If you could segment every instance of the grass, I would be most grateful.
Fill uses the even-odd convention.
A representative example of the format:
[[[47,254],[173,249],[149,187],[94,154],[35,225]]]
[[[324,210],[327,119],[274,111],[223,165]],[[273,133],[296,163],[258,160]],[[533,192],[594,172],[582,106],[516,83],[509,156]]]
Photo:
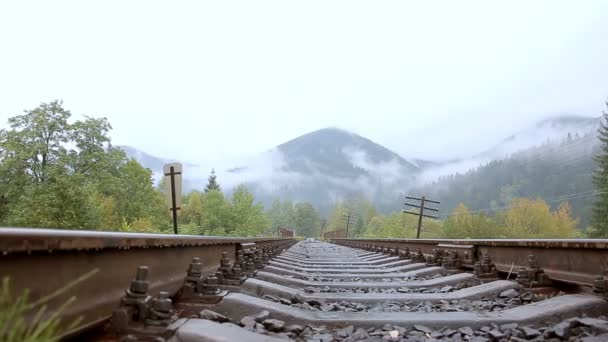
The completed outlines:
[[[61,320],[60,317],[66,307],[75,301],[76,297],[72,296],[58,308],[50,313],[47,310],[47,303],[66,292],[71,288],[91,277],[100,270],[94,269],[62,287],[50,294],[30,303],[29,298],[29,290],[25,289],[21,294],[16,297],[12,294],[9,277],[3,277],[0,292],[0,341],[7,342],[50,342],[59,341],[62,333],[70,330],[76,327],[80,322],[80,318],[76,319],[70,324],[65,327],[60,327]]]

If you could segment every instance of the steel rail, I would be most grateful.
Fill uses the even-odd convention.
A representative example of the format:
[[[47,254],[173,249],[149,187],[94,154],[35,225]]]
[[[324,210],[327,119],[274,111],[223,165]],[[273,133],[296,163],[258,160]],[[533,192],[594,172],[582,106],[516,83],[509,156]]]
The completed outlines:
[[[500,272],[507,272],[529,266],[529,256],[534,255],[539,266],[554,281],[586,286],[593,286],[596,278],[603,275],[608,268],[608,239],[330,239],[335,243],[351,247],[360,248],[366,246],[403,250],[407,247],[414,254],[419,248],[425,255],[429,256],[433,254],[433,250],[440,250],[444,252],[453,251],[458,252],[458,257],[463,266],[467,268],[472,268],[476,262],[481,261],[483,254],[487,254]]]
[[[204,266],[204,274],[214,273],[219,265],[222,252],[226,252],[229,258],[234,262],[239,244],[253,242],[262,247],[289,245],[294,239],[258,238],[242,238],[131,233],[23,228],[0,228],[0,277],[10,276],[11,286],[17,292],[28,288],[31,300],[39,299],[94,269],[100,270],[90,278],[48,304],[50,313],[74,295],[77,299],[61,316],[67,324],[77,317],[82,317],[81,324],[76,330],[95,325],[107,320],[120,301],[134,276],[137,266],[149,266],[150,293],[155,295],[162,290],[174,294],[182,285],[189,265],[193,257],[199,257]]]

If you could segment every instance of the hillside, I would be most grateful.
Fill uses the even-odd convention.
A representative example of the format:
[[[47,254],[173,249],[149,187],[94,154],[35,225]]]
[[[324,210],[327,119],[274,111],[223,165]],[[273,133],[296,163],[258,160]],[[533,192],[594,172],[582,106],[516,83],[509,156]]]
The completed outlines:
[[[570,201],[574,216],[580,218],[579,226],[584,227],[588,224],[593,197],[592,174],[594,167],[592,157],[599,147],[594,132],[582,136],[576,135],[548,142],[538,147],[530,148],[516,153],[505,159],[494,160],[465,173],[447,176],[413,191],[441,200],[441,216],[445,217],[460,203],[464,203],[472,210],[490,213],[504,207],[515,197],[542,198],[554,207],[563,201]]]
[[[273,167],[267,173],[267,177],[246,182],[264,202],[269,202],[278,197],[299,201],[307,201],[313,203],[323,211],[339,199],[360,196],[364,196],[374,200],[381,208],[398,199],[400,188],[420,171],[417,167],[392,151],[366,138],[350,132],[334,128],[326,128],[306,134],[282,144],[265,155],[272,155]],[[245,180],[256,171],[250,165],[231,170],[233,173],[242,175]]]
[[[279,145],[277,149],[283,154],[285,161],[284,170],[311,175],[319,173],[328,176],[354,179],[361,176],[373,176],[383,171],[376,168],[386,169],[390,167],[400,171],[412,172],[417,171],[417,167],[410,163],[394,152],[364,137],[344,130],[333,128],[326,128],[309,133]]]
[[[164,159],[145,152],[133,147],[124,145],[116,146],[123,150],[129,158],[133,158],[146,168],[152,170],[154,182],[158,183],[162,177],[163,167],[166,163],[174,162],[174,160]],[[193,175],[183,179],[183,191],[187,192],[199,188],[199,186],[205,178],[199,178]],[[183,166],[189,169],[196,168],[196,165],[182,162]]]
[[[587,224],[590,210],[591,172],[594,166],[591,157],[597,140],[595,134],[598,118],[567,116],[559,116],[541,121],[500,141],[482,152],[465,159],[459,159],[446,162],[403,158],[389,149],[361,136],[341,129],[327,128],[308,133],[283,143],[237,167],[227,170],[216,167],[219,182],[229,194],[235,184],[244,183],[254,192],[256,198],[268,206],[277,198],[310,202],[325,214],[337,200],[355,197],[365,197],[373,201],[378,210],[385,213],[402,208],[402,196],[406,193],[429,196],[441,200],[441,215],[446,216],[461,201],[474,210],[494,210],[503,206],[513,197],[521,196],[545,199],[557,205],[562,197],[571,201],[574,214],[581,218],[581,227]],[[159,177],[165,160],[127,146],[123,146],[128,155],[152,170]],[[202,189],[206,181],[208,167],[204,168],[185,162],[189,167],[185,177],[185,190]]]

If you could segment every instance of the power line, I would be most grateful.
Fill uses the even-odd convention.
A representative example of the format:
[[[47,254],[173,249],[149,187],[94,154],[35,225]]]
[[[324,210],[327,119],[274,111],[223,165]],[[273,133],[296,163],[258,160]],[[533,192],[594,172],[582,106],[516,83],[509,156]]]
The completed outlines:
[[[423,196],[421,198],[409,196],[405,196],[405,198],[411,200],[415,201],[419,201],[420,205],[406,202],[404,205],[419,209],[418,213],[408,211],[403,209],[403,213],[406,213],[418,216],[417,238],[420,238],[421,227],[422,223],[422,218],[424,217],[437,219],[438,217],[435,215],[430,215],[424,214],[424,211],[427,210],[436,212],[440,211],[436,208],[434,208],[425,206],[426,203],[433,203],[438,205],[441,202],[429,199],[428,199]]]
[[[323,238],[325,238],[325,229],[327,222],[327,220],[325,219],[321,219],[320,224],[321,222],[321,231],[322,229],[321,236]]]
[[[579,199],[586,198],[594,196],[601,194],[608,193],[608,191],[593,190],[593,193],[585,192],[579,193],[575,193],[551,199],[540,199],[549,203],[558,202],[566,200]],[[523,207],[523,205],[508,205],[506,206],[485,208],[473,210],[468,211],[467,213],[476,213],[488,211],[492,212],[504,209],[509,209],[514,208]],[[446,217],[453,216],[461,215],[461,213],[451,213],[446,215]]]
[[[355,215],[351,215],[350,211],[345,214],[344,214],[342,218],[342,222],[346,223],[345,239],[346,238],[348,238],[349,234],[349,229],[351,222],[355,219]]]

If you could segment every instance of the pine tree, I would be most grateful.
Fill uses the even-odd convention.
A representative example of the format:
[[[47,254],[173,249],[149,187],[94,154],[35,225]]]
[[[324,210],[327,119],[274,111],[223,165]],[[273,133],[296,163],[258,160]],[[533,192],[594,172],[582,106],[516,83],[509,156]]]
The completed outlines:
[[[214,168],[213,170],[212,168],[210,176],[208,178],[208,183],[205,187],[204,192],[207,193],[212,190],[219,191],[221,191],[221,187],[220,186],[217,182],[216,180],[217,176],[215,174]]]
[[[608,112],[603,112],[603,119],[598,130],[598,138],[601,143],[601,153],[593,157],[597,166],[593,176],[593,182],[595,189],[598,193],[595,199],[593,206],[591,224],[594,230],[589,234],[593,237],[608,237]],[[608,102],[606,104],[608,108]]]

